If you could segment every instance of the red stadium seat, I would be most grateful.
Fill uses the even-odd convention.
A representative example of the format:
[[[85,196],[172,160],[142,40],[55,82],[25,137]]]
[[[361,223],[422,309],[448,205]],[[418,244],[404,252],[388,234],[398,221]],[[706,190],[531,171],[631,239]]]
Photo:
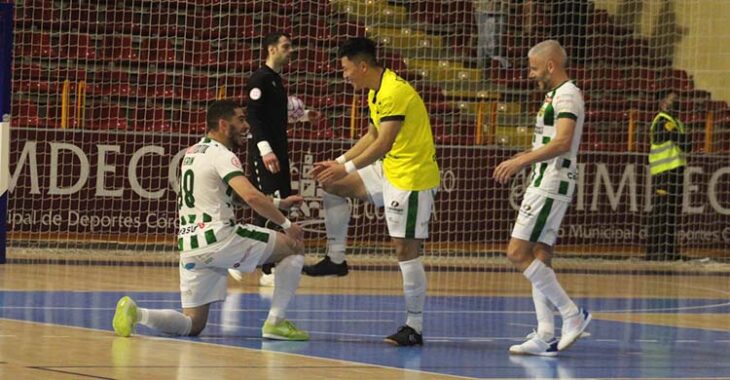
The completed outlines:
[[[173,125],[165,109],[157,107],[153,107],[151,108],[141,108],[136,111],[135,115],[135,119],[133,122],[134,129],[149,132],[169,132],[173,130]]]
[[[93,60],[97,59],[97,54],[96,47],[89,34],[63,33],[60,36],[60,45],[58,49],[61,57],[69,59],[84,60]]]
[[[150,38],[146,38],[142,39],[140,51],[140,61],[153,64],[170,65],[174,65],[177,61],[176,52],[171,40],[167,38],[157,38],[154,37]]]
[[[11,110],[12,118],[12,124],[15,126],[34,127],[38,127],[42,125],[38,110],[38,105],[34,102],[26,100],[18,100],[14,99]]]
[[[205,41],[185,40],[184,45],[184,63],[198,67],[205,67],[216,66],[220,63],[226,63],[219,60],[225,58],[224,56],[219,57],[213,53],[213,49],[209,41]]]
[[[86,128],[92,129],[111,130],[125,130],[129,128],[126,115],[122,110],[118,104],[101,103],[103,104],[94,104],[89,111],[87,108],[87,115],[85,124]]]
[[[325,44],[331,41],[332,35],[329,22],[325,17],[318,16],[317,14],[308,13],[299,19],[293,31],[293,42],[298,45],[306,45]]]
[[[114,62],[139,62],[139,55],[133,45],[133,41],[131,37],[126,37],[108,36],[103,39],[103,43],[104,59]]]
[[[174,86],[172,77],[163,72],[145,72],[137,75],[137,80],[134,82],[139,83],[136,93],[136,96],[151,99],[157,98],[162,99],[178,99],[182,98],[182,94],[180,90]]]
[[[206,109],[185,109],[179,112],[179,119],[174,120],[175,123],[179,125],[179,132],[198,135],[206,132]]]
[[[57,50],[52,46],[50,33],[36,32],[30,32],[25,31],[17,33],[14,39],[15,47],[15,55],[20,57],[39,58],[57,57]]]

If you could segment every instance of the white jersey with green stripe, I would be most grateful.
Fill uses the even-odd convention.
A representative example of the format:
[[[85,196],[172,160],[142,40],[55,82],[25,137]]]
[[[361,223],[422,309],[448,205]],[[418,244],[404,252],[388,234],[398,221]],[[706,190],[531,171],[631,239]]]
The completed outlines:
[[[583,95],[580,89],[571,81],[566,81],[546,94],[544,101],[537,115],[532,144],[533,151],[549,143],[557,134],[556,125],[559,118],[569,118],[575,120],[576,124],[569,151],[551,159],[533,164],[530,185],[526,191],[539,193],[555,199],[570,201],[574,192],[577,178],[577,155],[581,139],[585,115]]]
[[[203,252],[205,248],[223,240],[234,232],[235,221],[234,206],[234,191],[227,183],[234,177],[244,175],[241,163],[235,154],[222,144],[205,136],[201,141],[187,149],[181,163],[180,187],[177,198],[179,220],[178,243],[178,249],[185,254],[190,251]]]

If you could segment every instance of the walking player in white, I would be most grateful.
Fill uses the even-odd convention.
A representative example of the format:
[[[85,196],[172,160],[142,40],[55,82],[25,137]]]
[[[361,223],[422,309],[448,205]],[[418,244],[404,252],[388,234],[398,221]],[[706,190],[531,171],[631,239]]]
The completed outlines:
[[[584,117],[584,103],[581,91],[569,79],[566,72],[567,55],[558,41],[548,40],[535,45],[529,52],[529,78],[535,80],[541,90],[548,91],[537,116],[531,149],[520,153],[499,164],[493,174],[494,179],[503,184],[508,182],[512,176],[528,166],[532,165],[531,181],[523,199],[507,251],[508,258],[532,284],[532,293],[538,321],[537,331],[529,335],[526,342],[510,347],[510,353],[531,355],[556,356],[558,351],[567,349],[579,338],[591,320],[591,315],[586,311],[577,307],[560,285],[551,266],[551,261],[559,227],[572,198],[577,176],[577,154],[581,139]],[[553,306],[560,312],[563,322],[560,341],[555,338]]]
[[[180,252],[180,286],[183,311],[139,308],[130,297],[125,296],[118,301],[113,323],[115,334],[127,337],[133,333],[135,324],[139,323],[168,334],[197,336],[203,330],[207,322],[210,304],[225,300],[227,289],[227,270],[232,267],[247,273],[266,263],[277,263],[276,285],[269,314],[262,328],[262,337],[283,340],[307,340],[309,335],[284,318],[284,313],[299,284],[303,262],[302,227],[291,222],[279,211],[302,201],[302,197],[292,196],[279,200],[278,206],[253,186],[244,176],[241,163],[233,152],[244,145],[248,128],[243,109],[233,100],[221,100],[213,103],[207,110],[207,134],[199,143],[187,149],[181,164],[180,188],[177,199],[179,214],[178,248]],[[237,196],[260,215],[280,225],[286,233],[278,233],[272,230],[248,224],[236,224],[233,206]]]

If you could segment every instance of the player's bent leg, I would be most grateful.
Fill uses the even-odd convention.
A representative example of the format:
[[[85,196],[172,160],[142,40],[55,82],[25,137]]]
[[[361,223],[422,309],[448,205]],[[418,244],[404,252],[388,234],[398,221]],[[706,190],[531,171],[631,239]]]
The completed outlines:
[[[262,336],[267,339],[301,341],[309,339],[309,334],[305,331],[298,328],[291,322],[285,319],[285,312],[299,285],[303,264],[303,244],[281,233],[276,233],[276,239],[273,251],[267,262],[277,262],[276,269],[275,284],[270,311],[268,316],[262,327]]]
[[[285,258],[292,255],[304,255],[304,246],[302,242],[293,239],[281,232],[276,232],[272,230],[271,233],[274,234],[276,240],[271,254],[265,262],[266,263],[277,263],[281,261]]]
[[[325,257],[315,264],[306,266],[303,269],[304,274],[315,277],[328,276],[346,276],[349,272],[349,268],[345,257],[347,234],[352,211],[349,203],[347,199],[338,195],[326,192],[323,197],[323,202],[325,218],[325,226],[327,237],[327,253]]]
[[[362,178],[358,172],[354,172],[337,181],[328,184],[323,186],[323,189],[328,193],[346,198],[354,198],[363,201],[368,201],[369,198],[367,190]]]
[[[514,237],[510,239],[506,253],[509,260],[519,270],[523,272],[532,263],[535,258],[535,254],[533,252],[534,243]]]
[[[346,276],[349,272],[349,268],[345,258],[346,243],[351,211],[347,198],[358,199],[365,202],[369,201],[369,195],[363,179],[359,172],[349,174],[344,178],[333,183],[323,186],[326,193],[323,198],[323,202],[325,217],[325,226],[328,240],[327,255],[316,264],[304,266],[303,270],[306,275],[315,277],[328,276]]]
[[[206,305],[196,308],[195,312],[190,312],[191,309],[184,309],[185,314],[175,310],[167,309],[161,310],[140,308],[136,304],[130,297],[124,296],[118,301],[112,325],[116,335],[124,337],[129,337],[134,331],[136,324],[138,323],[168,334],[185,336],[190,335],[198,335],[203,329],[207,321],[208,305]]]
[[[206,326],[208,318],[210,304],[206,304],[201,306],[190,308],[183,308],[183,314],[191,319],[191,325],[189,333],[186,335],[193,336],[198,336],[203,330]]]
[[[553,256],[554,248],[546,244],[539,242],[533,245],[533,256],[536,258],[541,260],[547,267],[552,267],[551,260]]]

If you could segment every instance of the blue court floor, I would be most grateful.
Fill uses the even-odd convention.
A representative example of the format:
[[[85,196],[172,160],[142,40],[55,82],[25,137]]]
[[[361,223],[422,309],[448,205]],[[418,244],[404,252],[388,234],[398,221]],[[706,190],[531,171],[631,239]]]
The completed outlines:
[[[262,341],[259,330],[269,308],[269,297],[259,294],[229,294],[227,301],[212,308],[208,326],[200,337],[180,339],[321,357],[438,373],[481,378],[590,378],[594,377],[655,378],[730,378],[730,299],[576,299],[579,304],[594,313],[710,313],[728,315],[728,328],[723,331],[616,322],[594,319],[588,330],[591,335],[579,341],[569,350],[554,358],[510,356],[507,351],[509,346],[522,340],[535,324],[531,298],[499,297],[428,297],[426,308],[423,347],[392,347],[382,342],[383,337],[393,332],[404,319],[403,300],[400,296],[297,295],[287,316],[313,335],[310,342],[284,342]],[[116,300],[124,294],[113,292],[32,292],[0,291],[0,318],[109,330]],[[142,308],[180,308],[178,293],[129,293]],[[140,335],[161,335],[140,326],[136,332]]]

